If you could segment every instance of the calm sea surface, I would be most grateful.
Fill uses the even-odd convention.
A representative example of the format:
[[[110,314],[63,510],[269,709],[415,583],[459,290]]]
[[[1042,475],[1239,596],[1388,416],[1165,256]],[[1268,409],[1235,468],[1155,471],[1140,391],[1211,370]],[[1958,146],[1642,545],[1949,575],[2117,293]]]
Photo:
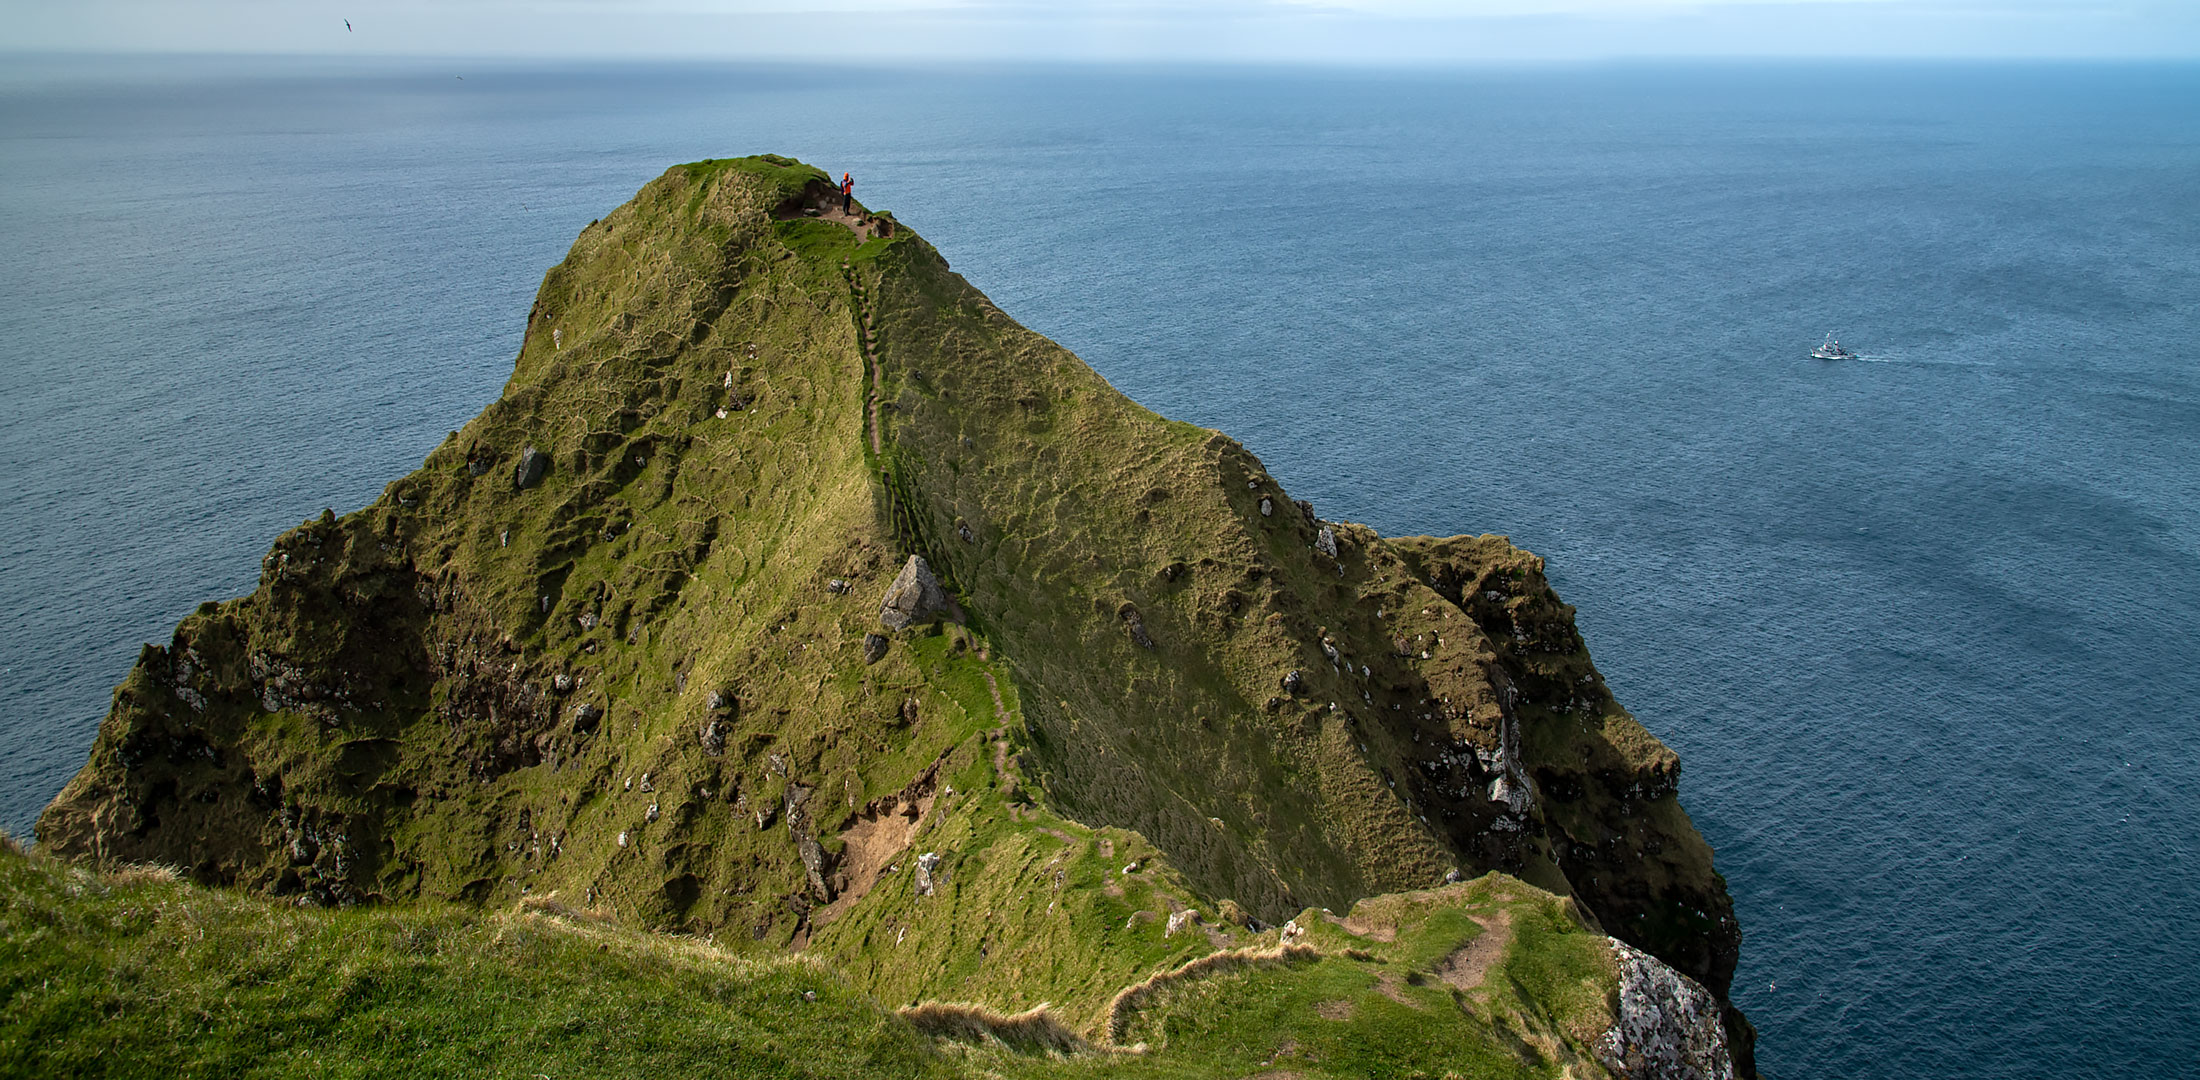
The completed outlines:
[[[857,175],[859,196],[913,224],[1010,313],[1069,346],[1146,406],[1238,436],[1320,512],[1397,533],[1504,532],[1544,555],[1617,693],[1685,758],[1684,800],[1718,851],[1747,935],[1736,995],[1764,1031],[1761,1063],[1780,1078],[2189,1076],[2200,1048],[2200,67],[1599,67],[1457,74],[1151,70],[886,72],[774,67],[530,69],[490,66],[11,60],[0,68],[0,824],[21,833],[81,762],[115,681],[199,601],[249,591],[271,538],[324,507],[360,507],[500,392],[537,282],[580,230],[673,162],[774,150]],[[1804,355],[1830,329],[1867,359],[1823,364]]]

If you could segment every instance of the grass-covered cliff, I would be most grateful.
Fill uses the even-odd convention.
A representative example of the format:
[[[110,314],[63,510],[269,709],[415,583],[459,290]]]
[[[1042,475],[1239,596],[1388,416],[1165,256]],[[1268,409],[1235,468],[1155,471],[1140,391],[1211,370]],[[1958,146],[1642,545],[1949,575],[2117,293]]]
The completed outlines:
[[[678,166],[586,231],[543,283],[511,381],[500,398],[367,509],[307,522],[275,542],[253,595],[200,608],[124,680],[87,765],[39,821],[45,849],[111,863],[171,863],[198,880],[326,906],[554,903],[626,927],[696,934],[727,955],[808,957],[873,1003],[972,1002],[1004,1015],[1051,1002],[1050,1021],[1093,1047],[1135,1041],[1118,1006],[1127,987],[1218,951],[1277,947],[1275,923],[1492,872],[1724,993],[1740,938],[1709,851],[1676,802],[1677,760],[1607,694],[1537,559],[1498,538],[1385,538],[1296,504],[1235,441],[1140,409],[1066,351],[1007,318],[891,217],[840,213],[821,172],[769,156]],[[1548,1045],[1474,1034],[1524,1068],[1595,1054],[1559,1020]],[[1291,962],[1230,973],[1275,993]],[[1746,1024],[1729,1019],[1746,1064]]]

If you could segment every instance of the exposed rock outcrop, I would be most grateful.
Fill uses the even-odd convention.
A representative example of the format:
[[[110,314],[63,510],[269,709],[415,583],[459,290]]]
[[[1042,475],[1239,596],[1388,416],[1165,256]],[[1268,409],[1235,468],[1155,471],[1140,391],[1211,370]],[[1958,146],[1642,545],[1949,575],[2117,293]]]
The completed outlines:
[[[1722,1021],[1723,1003],[1711,992],[1659,960],[1614,938],[1609,941],[1619,972],[1619,1014],[1612,1027],[1599,1038],[1596,1049],[1606,1065],[1629,1080],[1733,1080],[1736,1073]]]
[[[514,486],[519,489],[526,489],[540,482],[548,470],[549,457],[541,451],[531,446],[524,449],[515,468],[514,477]]]
[[[879,621],[890,630],[898,631],[914,625],[930,621],[948,612],[952,602],[922,555],[911,555],[890,585],[881,603]]]

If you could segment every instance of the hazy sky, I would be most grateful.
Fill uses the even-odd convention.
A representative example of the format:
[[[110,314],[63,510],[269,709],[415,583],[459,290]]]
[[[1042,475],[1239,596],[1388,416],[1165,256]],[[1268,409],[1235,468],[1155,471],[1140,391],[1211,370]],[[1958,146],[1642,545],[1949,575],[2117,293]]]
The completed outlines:
[[[1426,62],[1669,56],[2018,57],[2200,57],[2200,0],[1063,0],[192,0],[0,0],[0,50],[181,51],[575,57],[586,56],[788,57],[861,60],[1020,59]]]

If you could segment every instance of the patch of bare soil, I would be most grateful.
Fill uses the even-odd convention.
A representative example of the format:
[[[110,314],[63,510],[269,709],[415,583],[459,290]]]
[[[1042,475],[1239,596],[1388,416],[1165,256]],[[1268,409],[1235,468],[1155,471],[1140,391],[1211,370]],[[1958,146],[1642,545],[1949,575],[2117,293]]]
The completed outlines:
[[[1331,920],[1351,933],[1380,942],[1388,943],[1394,941],[1396,936],[1396,925],[1376,922],[1358,917],[1340,919],[1330,915]]]
[[[1376,989],[1385,996],[1402,1005],[1417,1009],[1424,1008],[1423,1004],[1408,997],[1403,990],[1404,980],[1394,972],[1384,971],[1379,975]]]
[[[868,893],[878,882],[900,854],[908,849],[914,835],[935,802],[936,767],[929,769],[900,792],[873,800],[841,834],[845,846],[837,861],[836,876],[843,880],[838,897],[815,913],[810,924],[818,928],[827,925]]]
[[[841,211],[836,194],[821,211],[816,218],[846,226],[854,232],[859,244],[884,233],[891,227],[858,206],[851,212]]]
[[[1482,983],[1490,967],[1502,957],[1512,937],[1510,908],[1500,910],[1490,917],[1475,917],[1475,921],[1484,928],[1484,933],[1451,952],[1438,964],[1435,972],[1443,981],[1460,990],[1471,990]]]
[[[891,221],[871,215],[860,203],[850,200],[846,210],[837,184],[820,179],[814,179],[808,182],[801,193],[790,198],[774,209],[771,216],[780,221],[806,217],[817,220],[829,221],[850,228],[859,244],[877,236],[890,235],[893,228]]]
[[[1326,1020],[1341,1021],[1351,1019],[1356,1007],[1352,1001],[1345,999],[1331,1001],[1318,1003],[1314,1008],[1317,1015]]]

